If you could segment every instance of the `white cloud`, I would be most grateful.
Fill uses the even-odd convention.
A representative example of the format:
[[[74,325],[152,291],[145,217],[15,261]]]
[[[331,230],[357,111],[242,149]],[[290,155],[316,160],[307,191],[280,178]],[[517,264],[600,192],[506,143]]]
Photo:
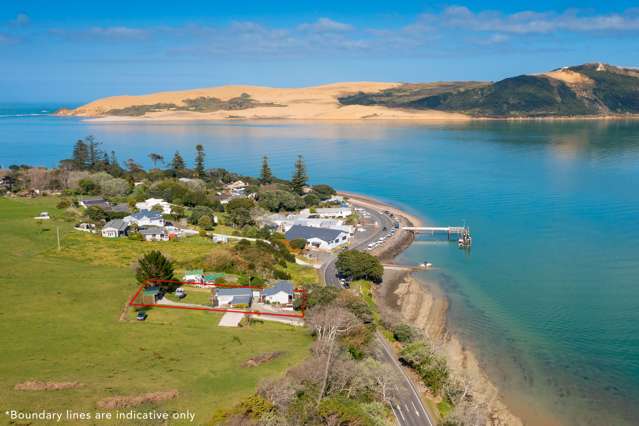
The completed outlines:
[[[352,25],[336,21],[332,19],[324,17],[322,17],[311,23],[304,23],[299,25],[299,29],[303,31],[322,32],[345,32],[350,31],[354,29]]]

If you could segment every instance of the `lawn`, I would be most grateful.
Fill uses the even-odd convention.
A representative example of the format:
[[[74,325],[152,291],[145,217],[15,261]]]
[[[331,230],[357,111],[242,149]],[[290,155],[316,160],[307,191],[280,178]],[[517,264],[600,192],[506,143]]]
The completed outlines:
[[[216,408],[230,407],[253,392],[261,379],[278,375],[307,356],[312,339],[305,330],[271,322],[244,328],[218,328],[219,313],[174,311],[169,309],[151,309],[147,321],[118,321],[125,303],[137,287],[133,271],[134,260],[148,248],[159,248],[181,263],[210,254],[214,246],[202,239],[196,238],[179,242],[147,243],[124,240],[109,240],[73,231],[71,223],[55,219],[63,214],[55,208],[57,200],[53,198],[25,199],[0,199],[0,285],[2,289],[0,316],[0,409],[29,410],[72,410],[95,411],[97,401],[110,396],[129,395],[175,389],[180,393],[177,399],[153,405],[138,406],[139,410],[153,408],[170,411],[190,410],[196,414],[195,424],[205,423]],[[59,382],[77,381],[83,384],[82,388],[54,391],[16,391],[14,385],[28,380]],[[258,367],[244,369],[241,365],[250,357],[270,351],[284,351],[284,355]],[[41,211],[48,211],[54,219],[39,225],[33,218]],[[62,251],[56,249],[56,229],[59,225]]]

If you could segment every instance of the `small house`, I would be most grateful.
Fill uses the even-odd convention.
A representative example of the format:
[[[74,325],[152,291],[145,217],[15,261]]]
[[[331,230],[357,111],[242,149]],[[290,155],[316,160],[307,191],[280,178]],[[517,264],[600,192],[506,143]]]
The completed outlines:
[[[182,279],[182,280],[186,282],[201,283],[204,281],[203,275],[204,273],[203,269],[195,269],[193,270],[187,270],[184,275]]]
[[[287,240],[291,241],[295,239],[304,239],[312,247],[325,250],[331,250],[349,242],[350,237],[349,233],[342,230],[325,228],[313,227],[298,225],[294,225],[284,234]]]
[[[154,207],[159,206],[162,214],[171,214],[172,210],[171,208],[171,204],[167,202],[162,199],[154,198],[150,198],[142,202],[135,203],[136,208],[140,210],[153,210]]]
[[[160,288],[156,286],[150,286],[152,287],[147,287],[143,290],[142,295],[142,304],[150,305],[155,304],[160,297],[161,293]]]
[[[147,227],[140,228],[139,231],[145,241],[168,241],[169,237],[163,227],[153,226],[145,226]]]
[[[117,238],[121,236],[126,236],[129,225],[122,219],[115,219],[106,223],[104,227],[102,228],[101,233],[102,237],[107,238]]]
[[[249,288],[216,288],[215,293],[215,299],[218,306],[224,306],[237,307],[242,306],[249,307],[251,304],[253,296],[253,291]]]
[[[272,286],[263,290],[261,297],[261,301],[264,303],[274,303],[284,305],[288,305],[292,304],[294,293],[294,287],[291,281],[285,280],[278,281]]]
[[[129,224],[134,223],[140,227],[146,226],[150,226],[163,227],[165,223],[161,213],[159,212],[148,210],[143,210],[125,217],[123,220]]]
[[[110,208],[110,203],[102,198],[94,198],[92,199],[84,199],[79,201],[78,203],[81,207],[85,208],[94,207],[98,207],[104,210],[109,210]]]
[[[311,212],[310,209],[305,209],[300,212],[300,216],[310,217],[327,218],[347,218],[353,214],[352,208],[347,206],[345,207],[318,208]]]

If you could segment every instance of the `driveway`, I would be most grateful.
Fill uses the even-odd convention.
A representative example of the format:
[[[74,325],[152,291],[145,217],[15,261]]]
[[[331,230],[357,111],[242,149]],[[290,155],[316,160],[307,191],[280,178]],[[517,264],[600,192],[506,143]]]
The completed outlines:
[[[245,314],[241,313],[233,312],[226,312],[220,320],[218,326],[229,327],[237,327]]]

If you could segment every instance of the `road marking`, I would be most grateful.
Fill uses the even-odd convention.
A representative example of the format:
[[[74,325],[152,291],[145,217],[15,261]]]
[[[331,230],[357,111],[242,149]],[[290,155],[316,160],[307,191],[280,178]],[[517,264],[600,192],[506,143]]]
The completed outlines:
[[[430,426],[433,426],[433,424],[428,413],[419,400],[419,395],[416,390],[412,383],[395,358],[386,345],[386,344],[383,340],[378,331],[377,336],[378,340],[381,344],[385,352],[389,357],[394,365],[400,372],[409,386],[411,391],[412,391],[416,398],[420,403],[420,405],[426,415],[426,418]]]
[[[397,414],[395,407],[391,404],[391,407],[398,424],[401,426],[401,422],[398,415]]]
[[[404,421],[406,421],[406,419],[404,415],[403,414],[402,409],[401,411],[401,406],[397,405],[397,408],[400,413],[401,416]]]
[[[412,404],[416,414],[417,414],[418,418],[420,415],[413,401],[411,399],[411,404]]]

